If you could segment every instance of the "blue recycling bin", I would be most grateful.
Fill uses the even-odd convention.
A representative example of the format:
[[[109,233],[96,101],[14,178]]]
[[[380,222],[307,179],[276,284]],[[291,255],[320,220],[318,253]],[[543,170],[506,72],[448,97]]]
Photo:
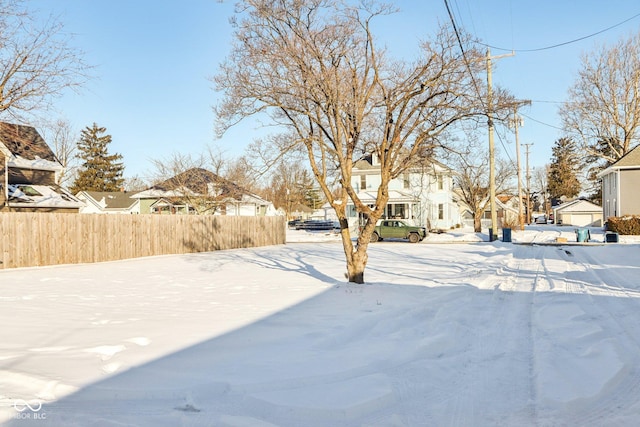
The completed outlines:
[[[588,229],[584,228],[579,228],[575,230],[577,243],[578,242],[588,242],[590,239],[590,233]]]
[[[511,228],[504,228],[502,229],[503,235],[503,242],[512,242],[511,233]]]

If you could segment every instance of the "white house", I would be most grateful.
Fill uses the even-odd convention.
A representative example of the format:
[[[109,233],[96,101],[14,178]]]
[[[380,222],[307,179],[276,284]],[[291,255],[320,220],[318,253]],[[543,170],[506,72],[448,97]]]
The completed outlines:
[[[453,172],[446,166],[434,160],[427,164],[413,167],[397,178],[390,181],[389,186],[389,199],[383,217],[407,219],[418,225],[422,225],[430,229],[448,229],[462,223],[462,218],[453,189]],[[376,199],[377,189],[381,182],[380,165],[377,156],[373,155],[355,163],[352,173],[352,185],[356,190],[359,198],[366,204],[373,205]],[[347,208],[350,224],[358,224],[358,219],[354,204],[350,203]]]

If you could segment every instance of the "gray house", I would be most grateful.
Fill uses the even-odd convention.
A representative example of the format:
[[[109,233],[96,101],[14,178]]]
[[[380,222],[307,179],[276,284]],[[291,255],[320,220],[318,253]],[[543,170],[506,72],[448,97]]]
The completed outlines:
[[[640,193],[637,188],[640,188],[640,146],[638,146],[630,151],[616,162],[598,174],[598,176],[601,180],[602,190],[602,203],[604,219],[626,215],[636,215],[640,214]]]

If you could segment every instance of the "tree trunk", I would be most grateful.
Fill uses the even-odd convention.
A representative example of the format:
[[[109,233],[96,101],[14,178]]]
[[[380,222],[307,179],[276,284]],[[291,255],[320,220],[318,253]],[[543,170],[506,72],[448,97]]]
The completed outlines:
[[[347,270],[345,275],[349,283],[364,284],[364,273],[368,258],[367,249],[375,225],[365,227],[361,230],[355,248],[353,244],[348,226],[341,226],[341,234],[347,266]],[[345,218],[344,222],[347,223]]]
[[[474,232],[481,232],[482,224],[481,226],[482,211],[478,216],[477,212],[475,215],[474,213]]]
[[[347,278],[349,283],[363,284],[365,283],[364,278],[364,272],[366,265],[368,256],[367,255],[366,248],[358,247],[355,252],[352,252],[352,256],[347,258]]]

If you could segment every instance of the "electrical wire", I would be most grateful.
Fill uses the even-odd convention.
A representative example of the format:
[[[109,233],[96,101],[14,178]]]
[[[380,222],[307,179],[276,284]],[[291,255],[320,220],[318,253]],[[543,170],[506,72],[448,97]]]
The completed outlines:
[[[578,38],[552,45],[538,48],[528,49],[508,49],[487,44],[481,42],[477,42],[477,44],[493,49],[505,51],[522,52],[534,52],[552,49],[574,43],[590,38],[608,31],[612,29],[622,25],[640,16],[640,12],[631,17],[618,23],[601,30],[582,37]]]
[[[459,46],[462,52],[463,58],[464,60],[473,82],[480,101],[485,108],[487,108],[472,71],[470,68],[460,36],[453,15],[449,6],[448,0],[444,0],[445,5],[451,22],[458,41]],[[501,135],[496,130],[496,134],[501,145],[510,162],[514,165],[514,162],[510,155],[509,151],[505,145],[504,141]]]
[[[454,31],[465,62],[465,64],[472,80],[474,86],[478,95],[478,97],[482,105],[486,108],[481,92],[475,78],[468,61],[465,50],[462,43],[459,32],[456,25],[454,17],[449,6],[448,0],[444,0],[445,5]]]

